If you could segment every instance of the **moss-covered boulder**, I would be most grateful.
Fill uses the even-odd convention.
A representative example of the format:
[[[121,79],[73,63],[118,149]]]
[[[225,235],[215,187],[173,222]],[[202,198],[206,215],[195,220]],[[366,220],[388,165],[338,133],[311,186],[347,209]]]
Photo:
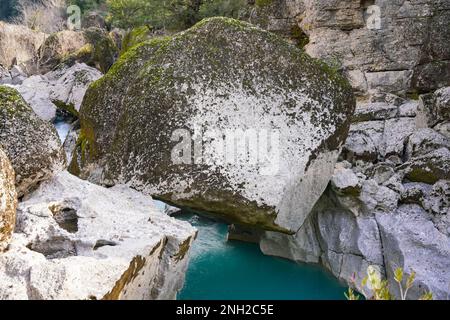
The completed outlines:
[[[64,167],[65,157],[60,140],[54,127],[49,123],[39,118],[33,111],[31,107],[27,104],[16,90],[5,86],[0,86],[0,147],[4,150],[11,162],[16,174],[16,188],[19,197],[27,193],[41,181],[45,180]]]
[[[14,229],[17,203],[17,197],[15,187],[15,176],[14,171],[4,151],[0,147],[0,253],[5,250],[11,238]]]
[[[107,185],[126,183],[139,190],[175,205],[211,213],[243,225],[255,225],[265,229],[291,233],[299,228],[328,183],[341,147],[348,133],[349,123],[355,104],[350,86],[341,76],[309,57],[304,52],[275,35],[257,28],[249,24],[226,18],[213,18],[202,21],[187,31],[169,37],[149,40],[128,50],[103,78],[92,84],[87,92],[80,111],[81,130],[76,154],[71,163],[70,171],[84,178]],[[243,146],[238,143],[248,140]]]
[[[71,66],[77,62],[84,63],[90,66],[94,67],[103,72],[107,72],[114,62],[118,55],[118,50],[115,43],[107,31],[99,28],[92,27],[79,32],[66,30],[53,34],[47,38],[40,51],[40,57],[41,69],[44,71],[50,71],[58,65],[62,63]]]

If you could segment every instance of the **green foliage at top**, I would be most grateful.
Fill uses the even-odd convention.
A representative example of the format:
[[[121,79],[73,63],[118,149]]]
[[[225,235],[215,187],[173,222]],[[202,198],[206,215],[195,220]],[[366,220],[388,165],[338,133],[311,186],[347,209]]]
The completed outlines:
[[[122,42],[122,46],[120,54],[121,55],[125,52],[130,48],[136,45],[149,39],[149,35],[150,35],[152,31],[152,27],[145,25],[147,26],[143,26],[135,28],[128,32],[124,37]]]
[[[113,26],[126,29],[129,28],[133,28],[145,25],[151,25],[159,28],[167,18],[168,13],[165,7],[165,1],[161,0],[107,0],[108,10],[108,20]]]
[[[67,4],[70,5],[76,5],[80,8],[83,15],[84,15],[90,12],[98,9],[106,3],[106,0],[67,0]]]
[[[242,9],[246,7],[246,0],[107,0],[109,13],[108,20],[113,26],[128,29],[147,25],[149,27],[155,29],[162,29],[176,31],[187,29],[204,18],[216,16],[222,16],[238,18]]]
[[[367,276],[362,279],[361,283],[361,287],[364,295],[370,299],[368,300],[392,300],[395,298],[389,289],[389,284],[387,280],[383,280],[376,266],[369,266],[367,269]],[[408,292],[412,287],[414,283],[416,274],[412,269],[410,273],[406,278],[402,268],[397,268],[394,272],[394,279],[399,287],[400,296],[400,300],[406,300]],[[345,295],[348,300],[359,300],[360,296],[350,287]],[[427,292],[421,296],[419,300],[432,300],[433,296],[431,292]],[[366,292],[363,288],[370,288],[370,292]],[[354,279],[350,281],[355,285]]]

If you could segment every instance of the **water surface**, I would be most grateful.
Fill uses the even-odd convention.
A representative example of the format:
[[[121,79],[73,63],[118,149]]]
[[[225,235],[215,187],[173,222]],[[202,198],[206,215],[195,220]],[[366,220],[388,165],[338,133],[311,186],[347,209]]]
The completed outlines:
[[[298,264],[288,260],[263,255],[259,249],[259,245],[235,241],[226,242],[227,225],[216,221],[189,213],[184,213],[176,217],[189,222],[199,230],[198,237],[192,246],[191,258],[186,277],[185,285],[177,298],[181,300],[200,299],[214,300],[219,299],[247,299],[251,300],[262,299],[288,299],[293,300],[316,299],[344,299],[345,288],[333,277],[322,268],[315,265]]]

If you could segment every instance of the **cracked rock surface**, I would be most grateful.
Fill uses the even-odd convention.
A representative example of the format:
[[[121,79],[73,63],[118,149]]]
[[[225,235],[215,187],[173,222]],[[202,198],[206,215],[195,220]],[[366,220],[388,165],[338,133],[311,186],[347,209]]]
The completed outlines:
[[[409,294],[409,299],[417,299],[427,291],[432,291],[434,299],[446,299],[450,290],[450,178],[449,173],[450,159],[448,138],[437,130],[447,119],[437,123],[428,121],[434,127],[422,127],[429,112],[420,108],[412,112],[398,112],[406,104],[409,110],[414,101],[406,101],[399,106],[392,105],[374,110],[372,105],[360,104],[351,126],[348,138],[327,190],[318,201],[309,218],[293,237],[266,231],[259,244],[264,253],[288,258],[296,261],[321,263],[337,277],[350,285],[354,272],[357,289],[363,292],[360,283],[365,276],[368,265],[376,265],[392,285],[392,292],[398,296],[398,289],[393,278],[393,271],[400,266],[409,274],[413,269],[417,274],[415,283]],[[442,102],[435,102],[439,105],[429,106],[433,110],[441,110]],[[436,95],[440,95],[447,89],[441,89]]]
[[[152,199],[124,186],[118,186],[108,189],[83,181],[65,172],[61,172],[51,180],[44,183],[33,193],[27,196],[17,209],[17,224],[8,250],[0,255],[0,299],[173,299],[183,284],[189,249],[197,231],[187,223],[169,217],[155,208]]]

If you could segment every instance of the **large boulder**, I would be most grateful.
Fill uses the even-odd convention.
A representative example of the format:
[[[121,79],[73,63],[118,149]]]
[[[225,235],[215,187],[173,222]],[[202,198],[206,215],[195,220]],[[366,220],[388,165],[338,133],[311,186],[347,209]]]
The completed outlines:
[[[17,196],[15,188],[15,176],[14,171],[6,155],[0,147],[0,255],[5,250],[9,243],[14,229],[16,213],[17,200]]]
[[[71,53],[76,51],[86,45],[86,40],[82,32],[80,32],[69,30],[64,30],[53,34],[48,37],[43,44],[41,49],[39,58],[40,60],[41,68],[51,69],[59,63],[60,63],[63,58]]]
[[[38,117],[15,89],[3,86],[0,86],[0,131],[0,145],[6,153],[11,162],[16,174],[16,184],[18,196],[22,196],[40,182],[52,176],[56,171],[60,170],[64,167],[65,157],[56,131],[52,125],[42,120]]]
[[[47,35],[43,33],[32,30],[24,26],[12,24],[8,24],[0,21],[0,46],[0,64],[9,69],[15,64],[20,65],[27,71],[32,72],[37,61],[39,49],[45,40]]]
[[[196,235],[195,229],[185,222],[174,220],[156,209],[151,198],[143,195],[124,186],[118,186],[108,189],[85,182],[66,172],[62,172],[40,186],[38,190],[21,202],[17,212],[17,225],[8,251],[0,256],[0,299],[53,299],[104,299],[108,300],[125,299],[147,300],[152,299],[174,299],[178,290],[182,288],[188,260],[190,246]]]
[[[108,70],[114,62],[118,54],[118,50],[113,40],[106,30],[93,27],[82,31],[74,31],[66,30],[53,34],[47,38],[40,51],[40,63],[42,71],[49,71],[53,69],[61,63],[63,63],[70,66],[77,62],[83,62],[104,72]]]
[[[70,167],[71,172],[96,182],[108,185],[127,183],[137,189],[178,206],[212,213],[240,223],[290,233],[298,230],[325,188],[332,174],[339,151],[347,135],[350,119],[355,107],[354,99],[349,85],[339,74],[309,57],[299,49],[274,35],[246,23],[224,18],[206,19],[189,30],[169,38],[154,39],[129,49],[106,75],[88,89],[80,112],[81,130],[77,151]],[[227,153],[220,152],[223,135],[227,135]],[[244,141],[242,153],[234,152],[237,141]],[[195,143],[195,162],[191,157],[191,136]]]

